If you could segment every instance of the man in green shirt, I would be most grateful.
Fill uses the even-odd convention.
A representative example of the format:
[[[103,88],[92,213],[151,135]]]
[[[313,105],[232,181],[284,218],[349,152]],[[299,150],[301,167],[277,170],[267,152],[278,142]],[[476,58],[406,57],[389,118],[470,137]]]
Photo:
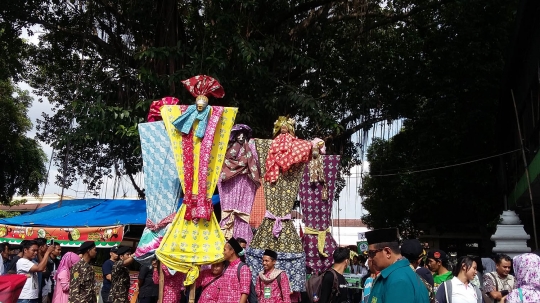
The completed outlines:
[[[429,303],[429,296],[426,288],[415,272],[410,266],[409,262],[406,258],[402,257],[400,252],[398,230],[395,228],[389,228],[370,231],[364,234],[368,242],[368,255],[374,269],[381,272],[374,281],[368,301],[368,303]]]
[[[434,292],[436,293],[439,286],[446,281],[451,280],[453,277],[452,272],[447,269],[449,260],[447,255],[444,251],[435,249],[428,252],[426,262],[428,269],[433,273],[434,283]]]

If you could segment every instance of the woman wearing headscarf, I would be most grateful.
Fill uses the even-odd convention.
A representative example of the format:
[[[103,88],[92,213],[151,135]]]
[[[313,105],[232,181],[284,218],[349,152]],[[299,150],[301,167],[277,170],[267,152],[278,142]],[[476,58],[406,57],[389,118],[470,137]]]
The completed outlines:
[[[54,277],[56,284],[52,300],[53,303],[67,303],[69,298],[70,271],[73,266],[80,261],[80,257],[76,254],[72,252],[67,252],[62,258],[59,264],[59,266]]]
[[[500,302],[515,303],[536,303],[540,302],[540,258],[537,254],[527,253],[514,257],[513,262],[516,281],[516,288],[509,293],[505,300],[504,299]]]

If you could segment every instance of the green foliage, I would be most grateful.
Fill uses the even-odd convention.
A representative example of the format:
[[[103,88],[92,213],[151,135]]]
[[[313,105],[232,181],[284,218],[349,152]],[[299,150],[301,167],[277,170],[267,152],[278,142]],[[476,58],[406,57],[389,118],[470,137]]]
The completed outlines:
[[[0,135],[0,182],[0,204],[10,205],[13,195],[26,195],[30,194],[37,195],[39,191],[39,185],[45,181],[46,177],[45,163],[47,162],[47,158],[36,140],[29,138],[25,135],[31,129],[32,125],[27,115],[27,112],[32,100],[26,91],[22,91],[14,87],[10,80],[0,81]]]
[[[326,139],[328,152],[342,155],[343,172],[360,163],[360,145],[352,140],[353,133],[368,130],[375,122],[406,118],[405,131],[390,142],[375,142],[368,158],[372,165],[372,173],[434,166],[493,152],[493,129],[497,87],[502,67],[502,54],[505,47],[516,1],[404,0],[376,1],[304,0],[295,1],[213,0],[180,1],[172,0],[65,1],[51,0],[44,1],[18,0],[0,5],[0,18],[15,27],[40,26],[44,32],[38,46],[30,48],[28,81],[55,106],[55,112],[38,123],[39,139],[52,145],[58,152],[55,161],[66,177],[59,176],[58,183],[68,186],[80,175],[90,190],[99,191],[103,177],[112,175],[112,171],[130,177],[142,170],[137,125],[145,119],[150,102],[167,95],[177,96],[185,105],[193,101],[179,81],[201,73],[216,77],[226,89],[225,99],[211,100],[211,104],[239,107],[237,122],[251,125],[257,137],[270,137],[273,123],[278,115],[291,115],[299,121],[297,134],[303,138],[320,137]],[[370,214],[364,219],[372,227],[399,225],[412,232],[435,225],[442,230],[454,216],[446,216],[444,210],[467,206],[466,211],[481,211],[487,218],[493,216],[495,204],[489,165],[480,163],[451,170],[384,178],[368,177],[362,193],[366,198],[365,205]]]
[[[423,64],[416,66],[417,77],[404,83],[414,86],[408,89],[417,93],[419,102],[408,110],[402,131],[389,141],[375,140],[369,149],[370,173],[365,179],[361,193],[365,198],[363,205],[369,213],[363,219],[369,226],[376,227],[399,226],[407,236],[414,236],[421,232],[479,232],[485,235],[489,233],[488,229],[502,209],[501,193],[496,187],[494,159],[442,169],[434,169],[496,154],[495,124],[499,86],[503,72],[504,51],[510,42],[509,37],[514,24],[515,1],[493,1],[488,3],[471,2],[464,5],[459,2],[447,5],[435,15],[419,15],[409,21],[418,27],[418,32],[411,44],[421,46]],[[416,18],[430,18],[430,23]],[[430,170],[424,172],[408,173],[419,170]]]
[[[217,77],[228,93],[223,100],[211,100],[212,104],[240,107],[237,122],[249,124],[257,137],[270,137],[273,123],[279,114],[294,116],[300,122],[298,133],[302,138],[323,137],[326,141],[329,152],[342,154],[344,171],[359,163],[359,146],[350,139],[356,131],[369,129],[374,122],[399,117],[407,102],[417,102],[413,97],[395,104],[399,91],[382,84],[392,80],[386,77],[396,69],[395,64],[403,59],[401,46],[406,42],[400,34],[405,20],[421,12],[435,10],[447,1],[380,1],[282,0],[269,2],[248,0],[188,1],[162,0],[114,1],[42,1],[20,0],[2,4],[0,18],[18,27],[40,26],[45,33],[40,38],[40,44],[30,50],[31,70],[27,78],[40,96],[47,97],[57,111],[38,123],[39,139],[53,146],[58,152],[54,159],[65,175],[58,177],[58,183],[68,186],[80,175],[90,190],[99,190],[103,176],[111,176],[112,170],[131,177],[142,169],[137,130],[137,126],[145,117],[150,101],[169,95],[178,96],[183,103],[191,104],[193,100],[181,86],[180,80],[202,73]],[[412,73],[405,67],[403,73]]]

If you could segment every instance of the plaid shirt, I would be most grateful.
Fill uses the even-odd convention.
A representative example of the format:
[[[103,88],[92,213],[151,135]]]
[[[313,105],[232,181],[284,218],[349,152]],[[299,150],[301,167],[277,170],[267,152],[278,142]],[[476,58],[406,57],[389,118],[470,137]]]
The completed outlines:
[[[219,287],[219,298],[217,301],[220,303],[238,303],[243,293],[249,295],[250,290],[251,276],[251,271],[247,265],[242,266],[239,277],[238,274],[238,267],[241,261],[242,260],[238,259],[231,262],[224,273],[222,277],[216,282]]]

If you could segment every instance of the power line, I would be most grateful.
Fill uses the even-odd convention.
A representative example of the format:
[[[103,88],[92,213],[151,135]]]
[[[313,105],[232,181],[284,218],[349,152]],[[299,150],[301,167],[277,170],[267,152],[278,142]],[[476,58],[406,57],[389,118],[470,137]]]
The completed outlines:
[[[387,174],[383,174],[375,175],[367,173],[371,177],[380,177],[393,176],[406,174],[410,174],[423,172],[436,170],[449,168],[468,164],[485,160],[493,158],[512,153],[519,151],[521,150],[519,149],[515,149],[517,150],[514,150],[498,154],[473,160],[455,164],[438,167],[420,170],[403,172],[397,173]]]

